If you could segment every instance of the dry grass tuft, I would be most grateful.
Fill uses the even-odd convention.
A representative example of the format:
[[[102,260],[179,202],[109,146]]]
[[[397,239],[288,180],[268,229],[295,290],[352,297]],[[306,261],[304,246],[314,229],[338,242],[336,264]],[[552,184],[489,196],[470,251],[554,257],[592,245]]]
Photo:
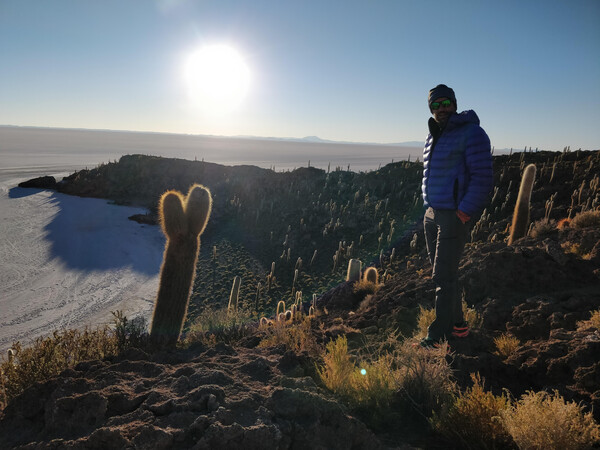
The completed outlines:
[[[576,215],[571,221],[571,225],[575,228],[600,227],[600,211],[586,211]]]
[[[426,337],[428,333],[428,328],[431,323],[435,320],[435,309],[431,308],[425,308],[419,304],[419,312],[417,318],[417,329],[414,336],[419,339],[422,339]]]
[[[183,344],[185,346],[200,342],[205,345],[211,346],[219,342],[233,343],[250,333],[247,325],[252,321],[253,317],[251,312],[241,308],[237,310],[224,308],[217,309],[207,308],[198,315],[187,331]]]
[[[501,412],[510,407],[510,398],[505,394],[496,397],[493,393],[484,390],[484,382],[478,374],[471,374],[473,386],[458,394],[446,410],[432,419],[433,428],[450,438],[459,438],[465,448],[479,448],[483,449],[506,448],[511,445],[512,439],[501,420]]]
[[[496,346],[497,351],[496,353],[500,356],[505,359],[509,357],[514,354],[520,345],[520,341],[515,337],[506,333],[504,333],[498,337],[494,338],[494,343]]]
[[[526,449],[543,449],[548,450],[571,449],[575,450],[591,448],[592,445],[600,441],[600,427],[594,421],[592,414],[583,412],[582,407],[573,402],[566,402],[555,390],[554,395],[542,391],[535,393],[530,391],[522,396],[518,402],[510,408],[501,411],[503,423],[519,448]]]
[[[340,336],[334,341],[330,341],[323,356],[323,365],[317,371],[324,385],[354,407],[367,408],[371,411],[378,407],[380,414],[385,414],[385,410],[390,404],[395,393],[399,391],[419,413],[427,417],[440,408],[443,403],[454,393],[456,387],[452,379],[452,372],[446,358],[446,350],[442,348],[434,350],[426,350],[414,345],[414,341],[399,342],[394,335],[380,345],[380,350],[372,352],[370,357],[353,356],[349,353],[346,336]]]
[[[591,317],[587,320],[578,322],[577,325],[578,325],[578,329],[582,329],[590,327],[597,329],[595,330],[600,330],[600,308],[599,310],[591,311]]]
[[[381,285],[364,278],[354,283],[353,288],[354,293],[363,297],[374,294],[378,291]]]
[[[535,222],[532,227],[530,232],[530,236],[537,239],[546,237],[552,235],[557,229],[556,222],[552,219],[549,220],[545,218]]]
[[[297,353],[306,352],[312,357],[316,357],[320,355],[322,351],[311,328],[312,317],[306,316],[300,316],[292,321],[275,321],[266,326],[260,326],[266,335],[257,346],[261,347],[271,347],[280,345],[284,345],[287,349]]]
[[[102,359],[108,356],[115,355],[118,351],[117,339],[114,332],[106,326],[95,330],[65,330],[60,332],[56,331],[49,337],[36,339],[31,346],[23,348],[19,342],[13,343],[11,360],[3,360],[0,366],[0,385],[2,405],[1,410],[9,402],[29,387],[38,382],[43,382],[53,377],[85,360]]]

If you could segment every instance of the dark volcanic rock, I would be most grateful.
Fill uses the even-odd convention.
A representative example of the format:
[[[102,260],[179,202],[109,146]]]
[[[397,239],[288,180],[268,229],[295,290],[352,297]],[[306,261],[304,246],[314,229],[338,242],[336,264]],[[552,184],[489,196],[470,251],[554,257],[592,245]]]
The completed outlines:
[[[31,179],[27,181],[19,183],[18,186],[24,188],[30,188],[49,189],[53,190],[57,188],[57,184],[56,179],[52,176],[43,176],[37,178]]]

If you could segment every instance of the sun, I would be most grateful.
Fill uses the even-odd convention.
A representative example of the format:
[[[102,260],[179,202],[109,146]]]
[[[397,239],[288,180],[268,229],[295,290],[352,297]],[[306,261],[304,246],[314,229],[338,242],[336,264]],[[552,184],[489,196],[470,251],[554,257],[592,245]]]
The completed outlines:
[[[186,61],[184,74],[189,96],[194,106],[211,115],[221,115],[235,110],[240,104],[246,95],[250,84],[250,73],[243,59],[234,48],[224,45],[207,45],[190,54]]]

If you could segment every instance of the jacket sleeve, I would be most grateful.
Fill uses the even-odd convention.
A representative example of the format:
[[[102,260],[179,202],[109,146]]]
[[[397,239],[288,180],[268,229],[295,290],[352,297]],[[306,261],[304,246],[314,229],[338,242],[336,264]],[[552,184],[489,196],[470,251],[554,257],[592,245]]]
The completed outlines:
[[[460,210],[471,216],[481,213],[488,203],[493,187],[493,172],[490,139],[481,127],[477,126],[472,129],[467,138],[465,154],[465,160],[468,183],[465,194],[458,206]]]

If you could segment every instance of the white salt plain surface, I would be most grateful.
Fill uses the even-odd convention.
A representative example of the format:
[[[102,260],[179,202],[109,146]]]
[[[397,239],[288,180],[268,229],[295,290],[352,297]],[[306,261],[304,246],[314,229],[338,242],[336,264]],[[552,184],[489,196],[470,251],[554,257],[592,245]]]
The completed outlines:
[[[111,311],[121,310],[130,318],[142,315],[149,319],[156,293],[164,243],[159,227],[142,225],[126,219],[133,214],[147,212],[143,209],[109,204],[106,200],[70,196],[51,191],[17,187],[19,182],[43,175],[53,175],[59,180],[74,171],[119,159],[121,155],[138,153],[201,160],[224,164],[250,164],[268,168],[274,165],[277,170],[306,166],[310,158],[311,165],[322,168],[351,165],[351,170],[371,170],[395,160],[405,159],[411,151],[416,156],[420,149],[362,145],[324,144],[218,138],[192,136],[8,127],[0,127],[0,351],[5,352],[16,339],[24,344],[63,328],[84,328],[113,322]]]

